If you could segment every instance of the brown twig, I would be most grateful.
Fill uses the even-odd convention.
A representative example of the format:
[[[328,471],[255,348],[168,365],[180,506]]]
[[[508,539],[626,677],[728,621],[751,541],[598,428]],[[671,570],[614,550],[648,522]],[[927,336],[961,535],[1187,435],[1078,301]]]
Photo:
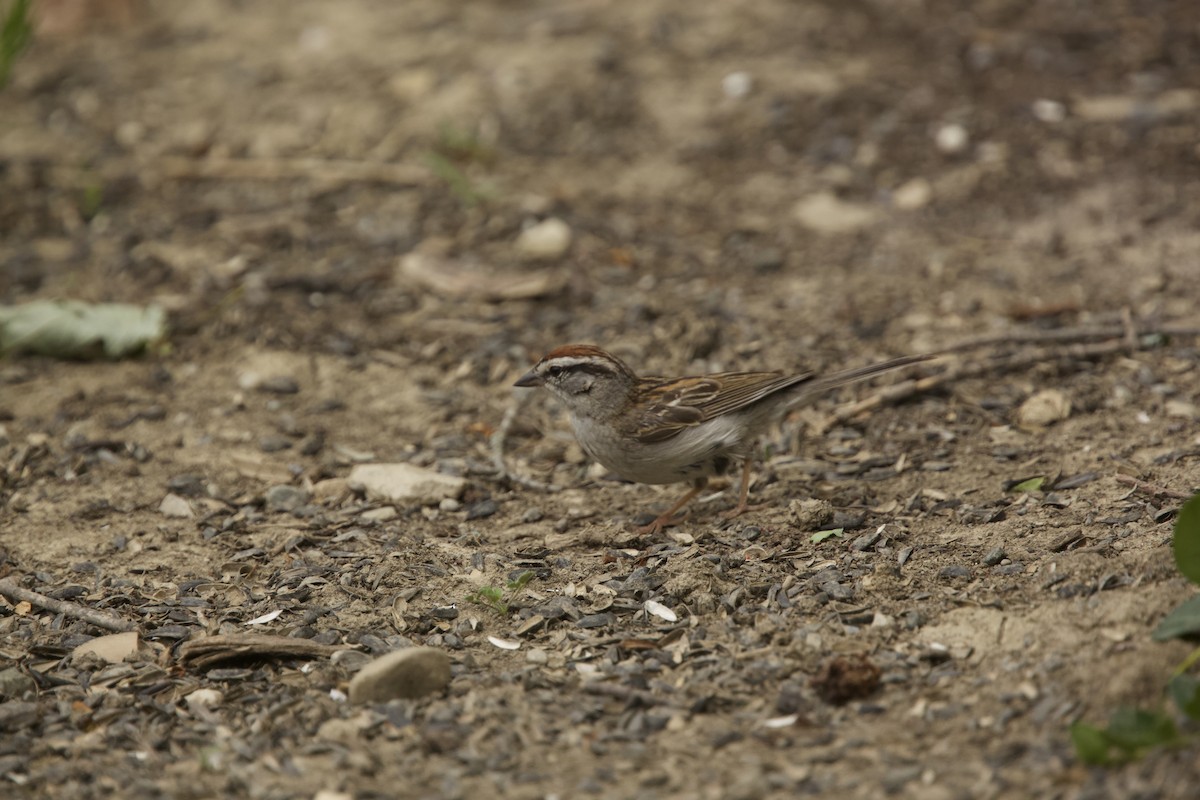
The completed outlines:
[[[297,638],[264,634],[234,634],[230,635],[216,635],[188,641],[180,647],[179,654],[181,665],[204,669],[229,660],[264,659],[270,657],[297,658],[317,658],[329,656],[345,647],[320,644]]]
[[[951,365],[941,374],[901,382],[887,387],[868,397],[835,410],[825,421],[824,428],[832,424],[844,422],[864,412],[934,390],[963,379],[998,372],[1015,370],[1059,359],[1091,358],[1122,352],[1126,346],[1123,340],[1076,345],[1057,352],[1047,352],[1043,350],[986,360],[963,361]]]
[[[299,180],[332,185],[372,183],[403,187],[416,187],[430,184],[432,176],[429,170],[412,164],[308,158],[206,158],[162,157],[148,160],[118,160],[109,162],[94,170],[82,170],[66,166],[51,167],[55,182],[61,185],[86,187],[95,184],[97,177],[106,181],[131,179],[192,180],[268,181]]]
[[[429,184],[431,176],[427,169],[408,164],[305,158],[240,159],[230,158],[208,158],[196,159],[176,157],[164,157],[151,162],[149,166],[165,177],[175,179],[274,180],[298,179],[334,183],[380,183],[398,186],[417,186]]]
[[[1028,344],[1058,344],[1104,340],[1119,339],[1127,336],[1132,327],[1123,325],[1073,328],[1039,331],[1016,331],[995,336],[971,339],[934,351],[936,355],[950,354],[989,347]],[[1132,326],[1135,337],[1156,334],[1179,337],[1200,337],[1200,328],[1185,326],[1166,325],[1162,326]]]
[[[1141,481],[1133,477],[1122,474],[1115,474],[1114,479],[1118,482],[1132,487],[1133,491],[1153,496],[1181,500],[1191,499],[1191,494],[1183,493],[1157,484]]]
[[[649,691],[625,686],[597,681],[589,681],[582,684],[582,689],[587,693],[622,700],[632,705],[639,704],[648,707],[657,705],[678,706],[679,702],[673,698],[662,696]]]
[[[8,579],[1,579],[0,584],[0,595],[19,601],[25,601],[36,607],[43,608],[70,617],[80,619],[99,628],[121,632],[134,630],[136,626],[127,620],[77,604],[52,598],[19,586]]]
[[[521,409],[527,400],[529,392],[514,397],[499,426],[491,438],[490,445],[493,464],[499,478],[536,491],[557,492],[561,490],[560,486],[520,475],[510,469],[505,459],[504,451],[508,435]]]

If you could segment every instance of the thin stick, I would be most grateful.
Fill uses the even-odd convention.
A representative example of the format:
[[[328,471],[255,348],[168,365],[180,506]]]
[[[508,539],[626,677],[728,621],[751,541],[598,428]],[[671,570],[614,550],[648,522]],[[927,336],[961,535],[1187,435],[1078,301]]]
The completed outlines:
[[[134,630],[136,626],[123,619],[73,603],[56,599],[22,588],[8,579],[2,579],[0,583],[0,594],[11,599],[28,602],[32,605],[84,621],[103,629],[121,632]]]
[[[434,180],[429,170],[416,165],[400,163],[319,159],[315,158],[205,158],[164,157],[150,160],[119,160],[106,164],[97,171],[103,180],[141,179],[147,177],[165,180],[212,180],[257,181],[299,180],[325,184],[375,183],[401,187],[416,187],[428,185]],[[55,183],[67,186],[88,186],[95,182],[97,172],[62,166],[52,169]]]
[[[1113,478],[1118,482],[1130,486],[1134,491],[1153,496],[1163,497],[1180,500],[1188,500],[1192,495],[1174,490],[1154,483],[1144,482],[1127,475],[1117,474]]]
[[[247,633],[239,634],[216,635],[190,640],[181,646],[179,652],[180,664],[206,669],[222,662],[242,659],[289,658],[320,658],[327,657],[340,650],[349,649],[343,646],[320,644],[301,639],[276,635]]]
[[[408,164],[305,158],[281,159],[190,158],[164,157],[149,163],[165,177],[179,179],[270,180],[295,179],[339,183],[380,183],[401,186],[418,186],[430,183],[431,176],[428,170]]]
[[[525,392],[514,398],[496,431],[491,438],[490,445],[493,465],[499,478],[510,481],[518,485],[538,491],[557,492],[561,490],[560,486],[520,475],[510,469],[505,459],[504,451],[508,435],[529,393]]]
[[[598,681],[591,681],[582,683],[582,688],[586,693],[619,699],[631,704],[640,704],[648,707],[658,705],[665,705],[669,707],[679,707],[678,701],[652,692],[616,684],[605,683]]]
[[[995,336],[971,339],[934,351],[935,355],[956,353],[985,347],[1024,344],[1055,344],[1112,339],[1126,337],[1132,328],[1136,336],[1160,334],[1165,336],[1186,337],[1200,337],[1200,328],[1173,325],[1137,327],[1131,324],[1119,326],[1084,327],[1042,331],[1016,331]]]
[[[823,427],[827,428],[831,424],[844,422],[864,412],[948,385],[953,382],[994,372],[1008,371],[1044,363],[1053,360],[1071,358],[1089,358],[1121,352],[1126,349],[1126,342],[1122,339],[1115,341],[1077,345],[1056,353],[1037,351],[998,359],[965,361],[953,365],[941,374],[897,383],[859,401],[848,404],[836,410],[827,418]]]

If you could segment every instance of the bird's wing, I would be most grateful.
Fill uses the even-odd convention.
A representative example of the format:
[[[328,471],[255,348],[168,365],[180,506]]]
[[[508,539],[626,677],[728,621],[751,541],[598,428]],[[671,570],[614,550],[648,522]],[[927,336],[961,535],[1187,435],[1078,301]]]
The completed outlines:
[[[742,409],[774,393],[812,379],[812,374],[783,375],[776,372],[734,372],[664,381],[657,379],[644,379],[642,394],[651,400],[637,420],[634,434],[640,442],[649,444],[669,440],[685,429],[721,415]]]

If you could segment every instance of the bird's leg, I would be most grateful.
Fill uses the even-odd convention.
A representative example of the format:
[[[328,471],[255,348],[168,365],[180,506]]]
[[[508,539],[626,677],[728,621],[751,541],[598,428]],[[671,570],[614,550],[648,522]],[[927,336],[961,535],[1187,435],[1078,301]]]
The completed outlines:
[[[737,517],[744,513],[752,507],[748,505],[748,495],[751,482],[751,458],[746,458],[743,464],[743,470],[740,485],[739,499],[736,506],[722,515],[724,519],[732,519]]]
[[[658,533],[663,529],[677,524],[685,518],[686,514],[675,517],[676,513],[686,505],[700,493],[707,483],[707,478],[701,478],[693,483],[693,487],[667,511],[660,515],[647,525],[639,526],[634,529],[636,533],[646,535]]]

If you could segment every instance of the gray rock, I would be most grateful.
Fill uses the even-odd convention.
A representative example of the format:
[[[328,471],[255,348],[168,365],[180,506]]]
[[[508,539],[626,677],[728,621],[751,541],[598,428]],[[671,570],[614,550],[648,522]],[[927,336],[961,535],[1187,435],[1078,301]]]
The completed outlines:
[[[855,539],[851,546],[853,550],[860,552],[864,552],[875,547],[882,537],[878,531],[871,531]]]
[[[987,553],[983,559],[983,563],[988,566],[995,566],[1001,563],[1007,556],[1007,555],[1003,547],[996,547]]]
[[[169,492],[163,499],[158,509],[160,513],[167,517],[174,518],[193,518],[195,514],[189,502],[185,498]]]
[[[258,391],[276,394],[295,394],[299,392],[299,384],[295,379],[289,376],[273,376],[264,379],[255,387]]]
[[[41,709],[38,703],[21,701],[11,701],[0,704],[0,731],[12,731],[19,730],[36,722],[41,718]]]
[[[383,506],[381,507],[364,512],[359,516],[363,521],[381,522],[386,522],[396,518],[399,514],[393,506]]]
[[[416,647],[390,653],[367,664],[351,679],[349,686],[349,697],[352,704],[384,702],[394,699],[409,699],[421,697],[440,691],[449,683],[451,676],[450,658],[445,652],[431,647]]]
[[[466,519],[471,520],[489,517],[495,514],[499,509],[498,505],[493,499],[485,499],[469,506],[467,510]]]
[[[435,505],[446,498],[459,499],[467,482],[462,478],[444,474],[406,463],[387,464],[363,464],[355,466],[348,477],[349,485],[362,488],[369,498],[388,503]]]
[[[286,485],[277,485],[269,488],[264,496],[269,510],[281,512],[292,512],[309,502],[311,495],[308,491],[297,487]]]
[[[266,435],[261,438],[259,442],[260,449],[264,452],[277,452],[292,448],[292,441],[285,436],[277,435]]]
[[[17,668],[13,667],[0,671],[0,697],[19,699],[27,692],[35,691],[36,687],[34,680]]]

